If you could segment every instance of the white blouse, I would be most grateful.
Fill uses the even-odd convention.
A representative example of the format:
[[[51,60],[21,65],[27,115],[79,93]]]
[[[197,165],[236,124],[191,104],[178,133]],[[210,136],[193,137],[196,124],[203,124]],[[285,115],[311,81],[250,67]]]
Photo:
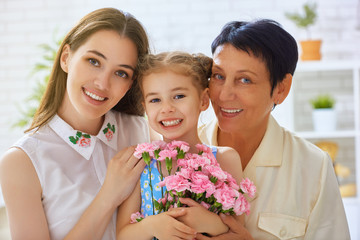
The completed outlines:
[[[105,119],[102,127],[98,135],[94,136],[75,130],[57,115],[46,125],[33,134],[27,134],[17,142],[14,146],[22,149],[28,155],[32,162],[37,173],[42,189],[42,201],[48,223],[51,239],[63,239],[66,235],[75,225],[83,213],[93,200],[100,189],[104,181],[109,160],[119,151],[125,147],[149,141],[149,132],[145,119],[141,117],[133,116],[113,111],[109,111],[105,116]],[[116,214],[115,212],[104,234],[102,240],[116,240]]]
[[[350,240],[350,235],[346,217],[336,178],[329,155],[324,152],[309,142],[297,136],[278,125],[274,118],[270,116],[268,126],[262,141],[244,171],[244,176],[254,181],[257,188],[256,198],[250,200],[251,204],[250,214],[245,217],[245,226],[252,235],[255,240],[290,239],[318,240],[329,239]],[[202,141],[207,144],[217,146],[218,122],[215,120],[199,128],[199,135]]]

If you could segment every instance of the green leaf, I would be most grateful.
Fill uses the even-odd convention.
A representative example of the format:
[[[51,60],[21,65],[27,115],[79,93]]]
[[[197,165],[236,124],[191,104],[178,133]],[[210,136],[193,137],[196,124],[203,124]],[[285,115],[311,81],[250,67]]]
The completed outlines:
[[[312,105],[314,109],[329,108],[333,108],[333,107],[335,103],[335,99],[331,96],[328,94],[322,94],[324,95],[319,95],[316,97],[310,100],[310,102]]]
[[[78,131],[77,130],[76,136],[79,138],[81,138],[82,134],[82,132]]]
[[[145,162],[148,166],[150,166],[151,160],[150,156],[148,152],[143,152],[142,155],[142,157]]]
[[[62,42],[63,38],[54,37],[54,41],[49,44],[47,43],[41,44],[38,46],[44,53],[40,62],[35,63],[29,75],[30,78],[35,78],[35,86],[30,93],[28,97],[25,98],[25,102],[20,104],[21,107],[17,107],[21,114],[20,120],[13,125],[13,127],[18,127],[22,128],[30,124],[37,109],[44,93],[48,82],[54,60],[55,60],[57,51]],[[39,81],[38,77],[42,77]]]
[[[172,158],[170,158],[166,157],[165,161],[166,163],[166,167],[168,171],[169,175],[170,175],[172,168]]]
[[[72,136],[69,137],[70,141],[74,144],[77,144],[78,139],[79,140],[78,136],[77,138],[75,138]]]

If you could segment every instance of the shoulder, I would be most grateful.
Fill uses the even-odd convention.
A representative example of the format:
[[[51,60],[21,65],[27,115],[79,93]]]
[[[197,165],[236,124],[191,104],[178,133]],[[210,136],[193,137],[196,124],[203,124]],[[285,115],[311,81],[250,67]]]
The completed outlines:
[[[129,126],[136,127],[147,128],[147,124],[145,118],[146,117],[132,115],[124,113],[114,111],[117,122],[120,126]]]
[[[321,161],[321,162],[328,159],[328,154],[313,143],[303,138],[298,136],[294,133],[291,132],[287,130],[284,130],[284,151],[288,151],[292,153],[292,155],[300,157],[309,159],[309,161],[314,161],[313,159],[318,159],[316,161]]]
[[[144,117],[126,114],[125,113],[115,112],[116,121],[120,132],[123,134],[119,135],[124,141],[126,139],[130,144],[131,145],[135,145],[141,142],[149,142],[150,140],[150,134],[147,122],[145,118]]]
[[[7,150],[0,160],[0,180],[2,188],[6,188],[5,185],[14,187],[21,186],[25,186],[36,181],[39,183],[37,180],[37,175],[33,165],[28,155],[22,150],[14,147]]]
[[[236,150],[232,148],[228,147],[217,147],[218,152],[217,153],[217,160],[223,170],[227,171],[229,173],[238,181],[239,183],[242,177],[242,166],[240,157]]]
[[[240,157],[236,150],[230,147],[217,147],[217,157],[218,161],[237,161],[241,162],[240,159]]]

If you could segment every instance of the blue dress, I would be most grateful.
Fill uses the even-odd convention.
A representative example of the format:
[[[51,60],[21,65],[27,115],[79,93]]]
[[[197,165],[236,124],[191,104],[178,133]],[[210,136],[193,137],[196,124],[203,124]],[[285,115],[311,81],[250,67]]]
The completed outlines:
[[[141,196],[141,212],[144,216],[145,217],[158,214],[154,206],[154,213],[156,214],[153,214],[153,203],[151,200],[151,193],[149,177],[149,166],[146,166],[143,171],[140,178]],[[161,189],[158,185],[161,180],[160,172],[159,171],[156,163],[157,161],[153,159],[152,160],[150,165],[151,169],[151,180],[153,188],[153,197],[156,201],[162,198]],[[216,159],[217,148],[215,147],[210,147],[212,151]],[[163,187],[163,193],[165,193],[167,187]],[[162,163],[165,164],[165,162]]]

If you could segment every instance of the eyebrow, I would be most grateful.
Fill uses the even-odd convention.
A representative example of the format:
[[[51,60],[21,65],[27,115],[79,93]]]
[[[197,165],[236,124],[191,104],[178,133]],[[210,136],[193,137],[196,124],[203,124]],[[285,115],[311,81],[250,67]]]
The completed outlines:
[[[170,90],[172,91],[170,92],[174,92],[180,90],[188,91],[188,88],[186,87],[178,87]],[[153,96],[159,94],[156,92],[151,92],[145,95],[145,99],[149,97],[149,96]]]
[[[249,70],[245,70],[247,69],[243,70],[238,70],[235,72],[240,73],[250,73],[256,76],[257,76],[257,73],[253,71]],[[213,68],[223,71],[223,70],[220,66],[216,65],[213,65]]]
[[[92,53],[106,60],[107,60],[106,56],[104,55],[100,52],[96,50],[88,50],[89,53]],[[133,71],[135,71],[134,67],[131,66],[126,64],[119,64],[118,66],[130,69]]]

